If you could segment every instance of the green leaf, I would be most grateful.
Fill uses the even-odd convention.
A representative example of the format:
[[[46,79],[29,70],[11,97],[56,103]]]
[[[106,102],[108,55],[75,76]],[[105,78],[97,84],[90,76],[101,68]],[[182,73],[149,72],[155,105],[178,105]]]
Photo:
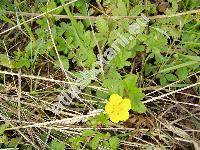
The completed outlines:
[[[131,105],[133,110],[139,113],[143,113],[146,112],[146,108],[144,104],[141,101],[144,97],[145,96],[143,92],[142,93],[142,89],[137,87],[136,83],[138,78],[138,76],[133,74],[128,74],[130,75],[126,75],[124,80],[122,81],[124,81],[125,89],[125,95],[126,93],[125,97],[127,96],[131,101]]]
[[[162,86],[167,85],[168,81],[167,83],[167,80],[164,75],[161,75],[159,81],[160,79],[160,83]]]
[[[4,54],[0,54],[0,65],[1,65],[8,68],[14,68],[14,64],[15,62],[8,57],[6,57],[8,56]]]
[[[65,150],[65,146],[66,147],[64,143],[56,140],[52,140],[54,141],[51,141],[50,146],[51,149],[54,150]]]
[[[147,110],[146,106],[140,101],[133,101],[132,104],[132,109],[137,112],[140,113],[145,113]]]
[[[111,94],[115,93],[120,95],[123,96],[124,86],[122,78],[121,80],[121,75],[114,69],[110,69],[107,75],[106,75],[102,85],[107,88],[108,88],[110,94]]]
[[[17,63],[16,61],[15,67],[17,68],[21,68],[25,66],[26,68],[30,68],[30,63],[29,59],[21,57],[18,61]]]
[[[78,66],[87,67],[92,68],[92,67],[96,60],[96,57],[93,51],[94,45],[95,47],[94,41],[92,37],[92,35],[90,31],[86,31],[85,33],[84,26],[81,21],[77,22],[77,21],[74,17],[69,8],[69,6],[65,5],[64,8],[66,12],[70,18],[72,26],[71,27],[72,31],[71,31],[73,36],[75,37],[76,45],[80,48],[78,48],[76,57],[75,58],[76,61]],[[64,4],[64,1],[62,1],[62,4]]]
[[[64,52],[62,53],[67,54],[69,49],[67,48],[67,44],[68,45],[66,41],[63,37],[58,36],[57,35],[55,39],[58,44],[57,47],[58,50]]]
[[[146,8],[144,6],[140,4],[141,5],[137,5],[132,8],[129,13],[130,16],[137,16]]]
[[[172,0],[168,0],[170,3],[171,1],[172,7],[173,8],[167,9],[166,14],[168,15],[176,13],[176,12],[178,9],[178,2],[181,0],[176,1]]]
[[[96,22],[96,26],[100,33],[106,34],[107,35],[109,31],[109,28],[106,20],[100,17],[99,17],[97,21]]]
[[[84,138],[80,136],[76,136],[74,137],[75,136],[71,137],[67,140],[69,141],[72,148],[74,149],[81,150],[81,143],[84,142]]]
[[[9,145],[8,143],[7,147],[12,148],[16,148],[18,145],[20,141],[18,138],[13,138],[9,141]]]
[[[107,99],[109,96],[109,94],[101,91],[99,89],[96,93],[96,95],[98,98]]]
[[[120,69],[126,66],[130,66],[132,64],[128,61],[126,60],[132,56],[132,52],[124,50],[121,50],[121,51],[117,53],[117,55],[113,58],[109,64],[110,68],[112,65],[112,67],[116,67],[116,68]]]
[[[83,137],[91,136],[95,134],[96,132],[92,130],[84,130],[82,134]]]
[[[177,69],[176,73],[178,77],[180,80],[184,80],[187,76],[188,75],[188,71],[186,67],[181,68]]]
[[[100,137],[97,135],[91,140],[91,144],[90,144],[92,148],[93,149],[97,149],[99,144]]]
[[[139,76],[132,74],[128,74],[130,75],[126,75],[124,81],[123,79],[125,87],[126,95],[127,96],[132,100],[136,101],[140,101],[144,96],[143,91],[142,93],[142,89],[138,88],[136,84],[138,77]]]
[[[63,65],[64,69],[68,70],[69,68],[69,62],[68,58],[62,55],[61,54],[60,59]],[[55,67],[57,68],[61,68],[61,65],[59,60],[55,60],[54,63]]]
[[[9,126],[9,124],[5,123],[7,124],[2,124],[0,127],[0,135],[3,135],[5,131]]]
[[[4,15],[3,12],[0,11],[0,20],[5,21],[3,22],[7,22],[13,25],[16,25],[13,21]]]
[[[42,7],[41,9],[44,13],[52,10],[56,8],[57,8],[57,6],[56,2],[53,1],[55,0],[51,0],[49,1],[48,1],[46,6]],[[60,8],[55,10],[49,13],[54,14],[60,14],[62,12],[63,8],[61,6]]]
[[[109,146],[109,142],[104,140],[102,143],[102,147],[106,149],[109,149],[110,145]]]
[[[34,35],[32,31],[30,26],[28,25],[23,16],[21,16],[22,18],[23,24],[26,30],[29,35],[31,40],[34,41],[36,40]]]
[[[112,12],[113,16],[127,16],[127,9],[125,4],[122,0],[118,0],[117,5],[118,6],[113,6],[113,11]]]
[[[132,87],[135,87],[138,79],[138,76],[134,74],[129,74],[127,75],[126,75],[124,80],[126,88],[128,89],[132,89]]]
[[[8,137],[5,135],[1,135],[0,138],[0,143],[8,144]]]
[[[110,141],[109,139],[110,148],[113,150],[114,150],[118,149],[119,145],[119,141],[118,137],[114,136],[115,137],[111,137]]]
[[[177,77],[175,75],[171,74],[165,74],[166,79],[169,81],[176,81],[177,79]]]
[[[178,53],[176,53],[182,57],[190,60],[192,61],[196,60],[194,61],[199,61],[200,63],[200,56],[195,56],[189,55],[185,55]]]
[[[167,68],[160,71],[158,72],[161,73],[168,72],[176,69],[184,67],[189,66],[196,64],[200,63],[198,62],[200,61],[190,61],[185,63],[184,63],[170,67]]]

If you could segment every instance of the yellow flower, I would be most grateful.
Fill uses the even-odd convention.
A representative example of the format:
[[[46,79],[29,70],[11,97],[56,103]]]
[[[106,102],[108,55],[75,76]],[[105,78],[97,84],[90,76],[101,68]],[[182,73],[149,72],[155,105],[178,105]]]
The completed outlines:
[[[110,97],[109,102],[106,104],[105,109],[106,113],[109,115],[111,121],[115,123],[118,123],[120,121],[126,121],[129,117],[129,112],[128,112],[131,108],[131,104],[129,99],[124,99],[120,96],[117,94],[112,94]]]

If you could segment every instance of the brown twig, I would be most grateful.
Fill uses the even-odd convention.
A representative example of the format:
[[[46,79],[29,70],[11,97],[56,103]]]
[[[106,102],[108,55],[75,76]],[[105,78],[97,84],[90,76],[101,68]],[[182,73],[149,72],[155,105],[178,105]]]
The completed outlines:
[[[147,18],[154,20],[152,19],[159,19],[170,18],[180,16],[191,14],[195,14],[200,13],[200,9],[196,9],[198,10],[194,10],[183,12],[170,15],[161,15],[151,16]],[[41,16],[41,14],[39,13],[33,13],[21,12],[5,11],[6,14],[11,15],[15,15],[16,13],[21,16],[32,17]],[[136,19],[142,17],[140,16],[102,16],[101,17],[105,19],[123,19],[121,18],[130,19]],[[74,16],[74,18],[82,20],[83,19],[91,19],[95,20],[99,18],[100,16],[78,16]],[[61,15],[47,14],[48,17],[54,17],[62,19],[70,19],[70,17],[66,15]]]

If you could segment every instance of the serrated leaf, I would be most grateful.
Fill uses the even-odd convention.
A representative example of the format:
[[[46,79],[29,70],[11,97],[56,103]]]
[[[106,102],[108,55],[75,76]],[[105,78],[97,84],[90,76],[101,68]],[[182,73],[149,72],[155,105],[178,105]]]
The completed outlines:
[[[64,69],[68,70],[69,68],[69,62],[68,58],[64,56],[60,56],[60,59],[64,68]],[[56,68],[61,68],[62,67],[60,63],[59,59],[58,59],[54,61],[54,64]]]
[[[182,80],[183,80],[187,77],[188,73],[187,69],[188,68],[185,67],[177,69],[176,73],[179,79]]]
[[[52,0],[48,1],[46,6],[45,6],[40,9],[44,12],[47,12],[52,10],[56,8],[57,8],[57,6],[56,2],[53,1],[55,0]],[[61,7],[49,13],[54,14],[60,14],[62,12],[63,8]]]
[[[82,136],[84,136],[85,137],[94,135],[96,132],[92,130],[84,130],[82,134]]]
[[[199,61],[188,61],[188,62],[177,65],[175,65],[171,67],[169,67],[158,72],[161,73],[168,72],[176,69],[188,66],[194,65],[199,63]]]
[[[5,131],[9,126],[9,124],[5,123],[7,124],[2,124],[0,127],[0,135],[3,135]]]
[[[119,145],[119,138],[115,136],[113,137],[111,137],[110,141],[109,139],[110,148],[113,150],[114,150],[118,149]]]
[[[145,113],[147,110],[146,106],[140,101],[132,101],[132,109],[137,112],[140,113]]]
[[[107,23],[105,19],[99,17],[97,21],[96,22],[97,29],[98,29],[100,33],[103,33],[107,35],[109,31],[109,28]]]
[[[113,16],[127,16],[127,9],[125,4],[126,3],[121,0],[118,0],[117,5],[118,6],[113,7],[113,11],[112,12]]]
[[[110,69],[107,75],[106,76],[106,80],[105,78],[102,85],[110,90],[109,91],[110,94],[115,93],[120,95],[123,96],[124,86],[122,78],[121,80],[121,75],[115,70],[114,69]]]
[[[146,108],[144,104],[141,101],[144,97],[145,96],[143,92],[142,93],[142,89],[137,87],[136,83],[138,78],[137,75],[131,74],[129,74],[129,76],[128,74],[124,80],[125,88],[125,93],[127,97],[131,100],[131,106],[133,110],[139,113],[143,113],[146,112]]]
[[[132,8],[129,13],[130,16],[137,16],[146,8],[144,6],[140,4],[141,5],[137,5]]]
[[[97,135],[91,140],[91,145],[92,149],[97,149],[99,144],[100,137]]]
[[[164,75],[161,75],[159,79],[160,81],[160,83],[162,86],[167,85],[168,81],[167,83],[167,80]]]
[[[120,69],[126,66],[130,66],[132,64],[128,61],[126,60],[132,56],[132,52],[124,50],[123,48],[121,51],[117,53],[117,55],[113,58],[109,64],[109,66],[115,67],[119,69]]]
[[[65,150],[65,146],[66,147],[64,143],[56,140],[53,140],[50,144],[50,148],[53,150]]]
[[[6,146],[12,148],[16,148],[18,145],[20,141],[18,138],[13,138],[8,142],[10,143]]]
[[[176,81],[177,79],[177,77],[175,75],[171,74],[165,74],[165,78],[169,81]]]
[[[0,65],[1,65],[8,68],[14,68],[14,66],[15,62],[8,57],[6,57],[8,56],[4,54],[0,54]]]
[[[136,86],[137,80],[138,80],[138,76],[134,74],[129,74],[127,75],[126,75],[124,80],[126,88],[129,89],[131,89]]]

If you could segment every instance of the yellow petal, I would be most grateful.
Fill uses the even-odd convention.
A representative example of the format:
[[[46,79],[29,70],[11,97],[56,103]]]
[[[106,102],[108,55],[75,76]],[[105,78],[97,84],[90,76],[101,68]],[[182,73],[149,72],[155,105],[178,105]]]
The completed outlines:
[[[113,104],[112,106],[111,102],[108,102],[105,107],[106,114],[107,112],[109,114],[113,112]]]
[[[122,97],[117,94],[113,94],[109,97],[111,98],[109,99],[111,103],[116,104],[116,105],[120,103],[121,103],[122,99],[123,101]]]
[[[123,99],[123,100],[120,107],[124,108],[122,109],[128,111],[131,109],[131,103],[129,99]]]
[[[120,121],[118,116],[114,113],[111,113],[109,116],[111,121],[114,123],[118,123]]]
[[[126,121],[129,117],[129,112],[127,111],[121,111],[119,115],[119,120],[122,121]]]

